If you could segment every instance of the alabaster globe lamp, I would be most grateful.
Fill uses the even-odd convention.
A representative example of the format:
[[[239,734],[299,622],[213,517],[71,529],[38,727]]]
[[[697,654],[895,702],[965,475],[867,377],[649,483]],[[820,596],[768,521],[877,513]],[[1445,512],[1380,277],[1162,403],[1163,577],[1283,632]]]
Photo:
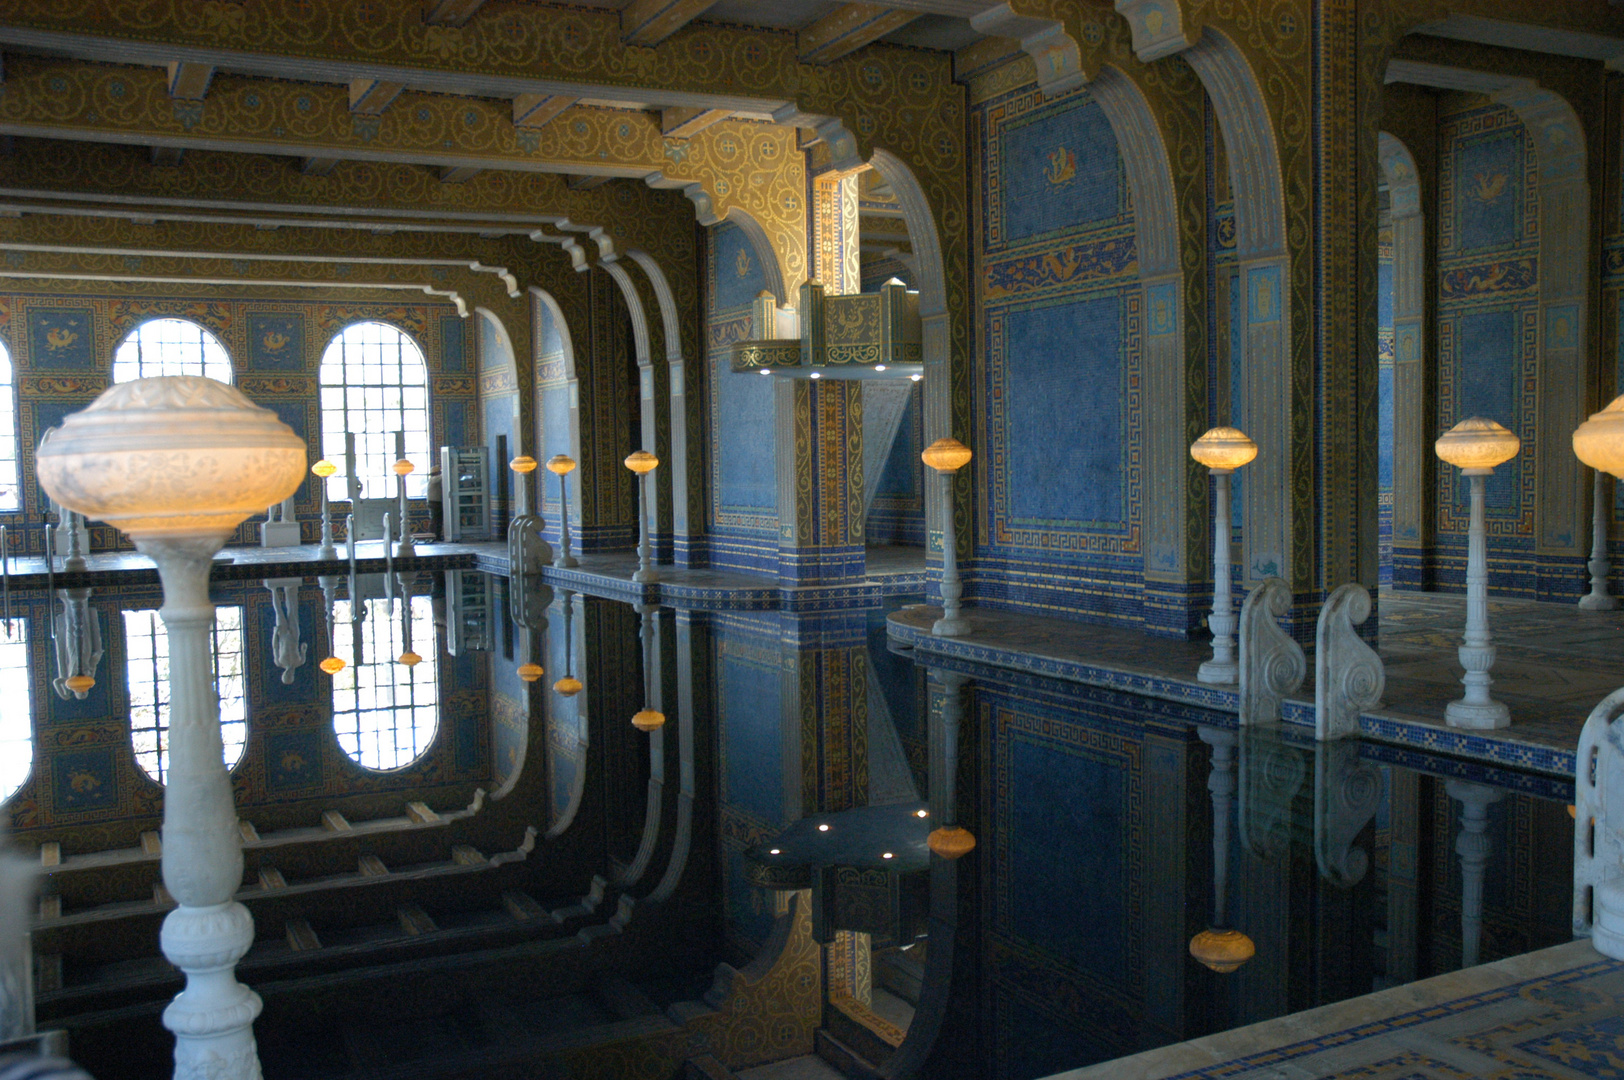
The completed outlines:
[[[327,480],[337,472],[337,465],[323,458],[311,466],[311,471],[318,479],[318,486],[321,498],[321,530],[318,557],[322,559],[336,559],[336,547],[332,531]]]
[[[1215,684],[1235,683],[1239,677],[1235,648],[1236,620],[1232,598],[1230,549],[1230,475],[1254,459],[1258,451],[1256,443],[1238,428],[1220,425],[1209,430],[1191,445],[1191,457],[1209,470],[1214,482],[1214,595],[1212,611],[1208,621],[1213,637],[1213,654],[1198,670],[1198,681]]]
[[[666,721],[665,715],[657,710],[645,708],[635,713],[631,720],[632,726],[641,732],[652,732],[662,727]]]
[[[301,440],[269,410],[257,407],[232,386],[200,376],[171,376],[119,383],[46,434],[36,454],[40,487],[58,504],[121,529],[157,566],[165,595],[160,614],[167,628],[170,652],[169,762],[162,834],[162,876],[178,907],[164,918],[160,940],[165,957],[186,975],[187,986],[164,1011],[163,1022],[176,1036],[176,1075],[248,1080],[261,1075],[251,1026],[261,1007],[260,998],[234,979],[233,967],[253,942],[253,918],[233,897],[243,878],[243,858],[230,781],[223,761],[218,698],[209,639],[215,616],[207,587],[212,558],[243,519],[292,495],[305,475],[306,450]]]
[[[953,475],[973,458],[971,450],[956,439],[945,437],[936,440],[921,452],[921,460],[941,477],[943,517],[942,540],[943,563],[940,587],[943,604],[943,616],[932,625],[932,634],[939,636],[961,636],[969,633],[970,625],[961,612],[962,585],[956,563],[956,528],[953,492]]]
[[[1470,511],[1468,541],[1466,626],[1458,656],[1465,670],[1463,698],[1449,703],[1444,714],[1447,723],[1453,726],[1489,730],[1510,725],[1509,708],[1489,695],[1495,652],[1487,618],[1486,532],[1484,518],[1485,481],[1497,466],[1513,458],[1520,450],[1520,437],[1491,419],[1472,417],[1457,424],[1437,439],[1434,450],[1440,459],[1459,468],[1470,484]]]
[[[1610,567],[1607,557],[1607,529],[1610,507],[1606,497],[1603,475],[1624,476],[1624,395],[1616,398],[1603,410],[1590,416],[1572,435],[1572,447],[1579,460],[1594,471],[1592,554],[1587,566],[1590,574],[1590,592],[1578,601],[1579,608],[1589,610],[1613,610],[1618,601],[1610,595],[1608,585]]]
[[[624,465],[636,475],[638,484],[639,530],[638,554],[639,566],[632,579],[640,583],[658,581],[657,575],[652,565],[650,544],[647,483],[648,476],[660,463],[656,456],[644,450],[637,450],[624,459]]]

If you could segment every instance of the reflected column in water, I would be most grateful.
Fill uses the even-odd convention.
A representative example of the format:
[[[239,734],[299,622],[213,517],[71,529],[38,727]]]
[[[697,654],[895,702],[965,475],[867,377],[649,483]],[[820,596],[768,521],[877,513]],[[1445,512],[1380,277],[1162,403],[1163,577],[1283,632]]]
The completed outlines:
[[[940,746],[940,756],[932,752],[930,764],[930,813],[940,824],[929,833],[928,846],[933,853],[947,859],[958,859],[974,849],[977,840],[970,831],[957,825],[957,788],[959,728],[962,721],[963,691],[969,680],[967,676],[954,672],[931,669],[930,678],[939,688],[941,705],[939,713],[940,724],[929,732],[932,750]]]
[[[1488,824],[1488,807],[1504,798],[1505,791],[1472,782],[1451,780],[1445,784],[1448,796],[1461,803],[1461,830],[1456,839],[1455,849],[1460,859],[1462,880],[1461,907],[1461,968],[1474,967],[1480,962],[1484,884],[1487,865],[1494,846],[1486,832]]]
[[[285,686],[294,683],[296,669],[304,665],[307,659],[308,647],[302,643],[298,607],[298,592],[303,579],[296,577],[265,579],[264,586],[271,593],[273,613],[272,651],[274,664],[281,670],[280,680]]]
[[[71,696],[83,701],[95,684],[95,675],[104,653],[100,617],[89,605],[91,588],[61,589],[54,594],[61,602],[61,610],[57,611],[52,601],[51,633],[58,674],[51,684],[59,698],[66,700]]]
[[[1230,815],[1236,791],[1235,760],[1234,753],[1238,740],[1235,732],[1213,727],[1202,727],[1197,729],[1200,739],[1212,748],[1211,768],[1207,785],[1211,797],[1213,845],[1213,925],[1195,936],[1190,942],[1190,954],[1214,972],[1225,974],[1234,972],[1255,955],[1255,946],[1249,937],[1229,926],[1227,909],[1228,865],[1230,842]]]

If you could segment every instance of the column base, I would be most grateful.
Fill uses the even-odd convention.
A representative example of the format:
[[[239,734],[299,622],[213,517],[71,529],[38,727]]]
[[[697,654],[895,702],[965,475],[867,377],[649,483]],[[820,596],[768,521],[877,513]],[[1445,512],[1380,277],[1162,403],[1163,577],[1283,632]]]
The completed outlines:
[[[651,583],[659,581],[658,573],[652,569],[638,569],[632,576],[633,581],[639,583]]]
[[[1238,683],[1238,663],[1233,661],[1221,661],[1214,659],[1209,659],[1201,664],[1197,676],[1199,682],[1218,685],[1233,684]]]
[[[1618,599],[1606,594],[1590,593],[1583,597],[1577,602],[1577,606],[1582,610],[1602,611],[1607,610],[1615,610],[1618,606]]]
[[[961,615],[956,615],[951,617],[945,616],[937,620],[932,626],[931,633],[936,636],[951,637],[967,636],[971,630],[970,621]]]
[[[1598,952],[1613,959],[1624,959],[1624,881],[1615,878],[1595,885],[1592,895],[1592,943]]]
[[[335,545],[323,545],[318,547],[318,558],[322,560],[333,560],[337,558],[337,550]]]
[[[552,565],[556,568],[566,569],[578,567],[578,561],[573,555],[565,554],[560,554],[554,561]]]
[[[1481,703],[1470,703],[1462,699],[1450,702],[1446,707],[1445,718],[1447,725],[1455,727],[1484,730],[1504,728],[1510,725],[1509,708],[1503,703],[1493,700]]]
[[[411,541],[397,541],[394,546],[394,553],[396,558],[410,558],[416,556],[415,547]]]

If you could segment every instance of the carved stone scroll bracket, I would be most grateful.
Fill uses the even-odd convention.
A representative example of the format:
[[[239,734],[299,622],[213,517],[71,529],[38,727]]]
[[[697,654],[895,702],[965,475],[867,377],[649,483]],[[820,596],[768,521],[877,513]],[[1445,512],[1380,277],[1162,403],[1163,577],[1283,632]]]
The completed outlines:
[[[1241,609],[1239,635],[1239,724],[1246,725],[1279,722],[1282,698],[1301,687],[1306,674],[1306,660],[1301,646],[1280,628],[1277,619],[1289,611],[1292,597],[1289,585],[1277,576],[1263,581],[1246,596]]]
[[[1308,771],[1305,748],[1288,742],[1283,727],[1254,726],[1242,730],[1239,751],[1239,824],[1241,845],[1253,857],[1267,864],[1288,855],[1291,843],[1293,808]]]
[[[1316,739],[1325,741],[1359,734],[1359,713],[1378,704],[1385,686],[1385,672],[1379,656],[1358,635],[1355,628],[1370,615],[1371,603],[1368,591],[1360,585],[1349,583],[1333,591],[1322,608],[1317,627],[1316,648]]]
[[[1351,887],[1363,880],[1370,866],[1367,851],[1354,846],[1354,841],[1375,815],[1381,796],[1381,777],[1378,768],[1360,757],[1357,741],[1317,744],[1315,752],[1314,849],[1317,867],[1322,878],[1340,887]]]
[[[1598,951],[1614,959],[1624,959],[1624,734],[1616,720],[1624,710],[1624,687],[1607,696],[1592,710],[1582,730],[1576,755],[1573,930],[1576,936],[1589,935]]]

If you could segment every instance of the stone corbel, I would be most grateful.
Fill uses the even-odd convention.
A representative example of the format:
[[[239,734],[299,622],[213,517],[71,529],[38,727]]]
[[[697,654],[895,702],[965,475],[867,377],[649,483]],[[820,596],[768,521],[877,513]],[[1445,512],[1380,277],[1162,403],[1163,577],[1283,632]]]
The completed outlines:
[[[1199,39],[1201,28],[1185,18],[1182,0],[1115,0],[1116,11],[1127,19],[1132,33],[1134,51],[1141,61],[1148,63],[1187,49]]]
[[[1379,702],[1385,685],[1385,673],[1379,655],[1356,634],[1355,626],[1363,623],[1371,611],[1369,592],[1358,584],[1350,583],[1337,588],[1328,597],[1319,617],[1316,640],[1316,739],[1323,741],[1359,735],[1359,714]]]
[[[1283,579],[1272,577],[1263,581],[1246,596],[1241,609],[1239,633],[1239,724],[1248,725],[1279,722],[1282,698],[1300,688],[1306,674],[1306,660],[1301,646],[1280,628],[1277,619],[1290,611],[1292,596],[1290,587]]]
[[[1359,883],[1368,871],[1370,857],[1363,849],[1353,846],[1354,840],[1375,815],[1381,797],[1381,776],[1376,767],[1360,758],[1358,744],[1354,742],[1322,742],[1315,747],[1314,834],[1315,861],[1322,879],[1345,889]]]

